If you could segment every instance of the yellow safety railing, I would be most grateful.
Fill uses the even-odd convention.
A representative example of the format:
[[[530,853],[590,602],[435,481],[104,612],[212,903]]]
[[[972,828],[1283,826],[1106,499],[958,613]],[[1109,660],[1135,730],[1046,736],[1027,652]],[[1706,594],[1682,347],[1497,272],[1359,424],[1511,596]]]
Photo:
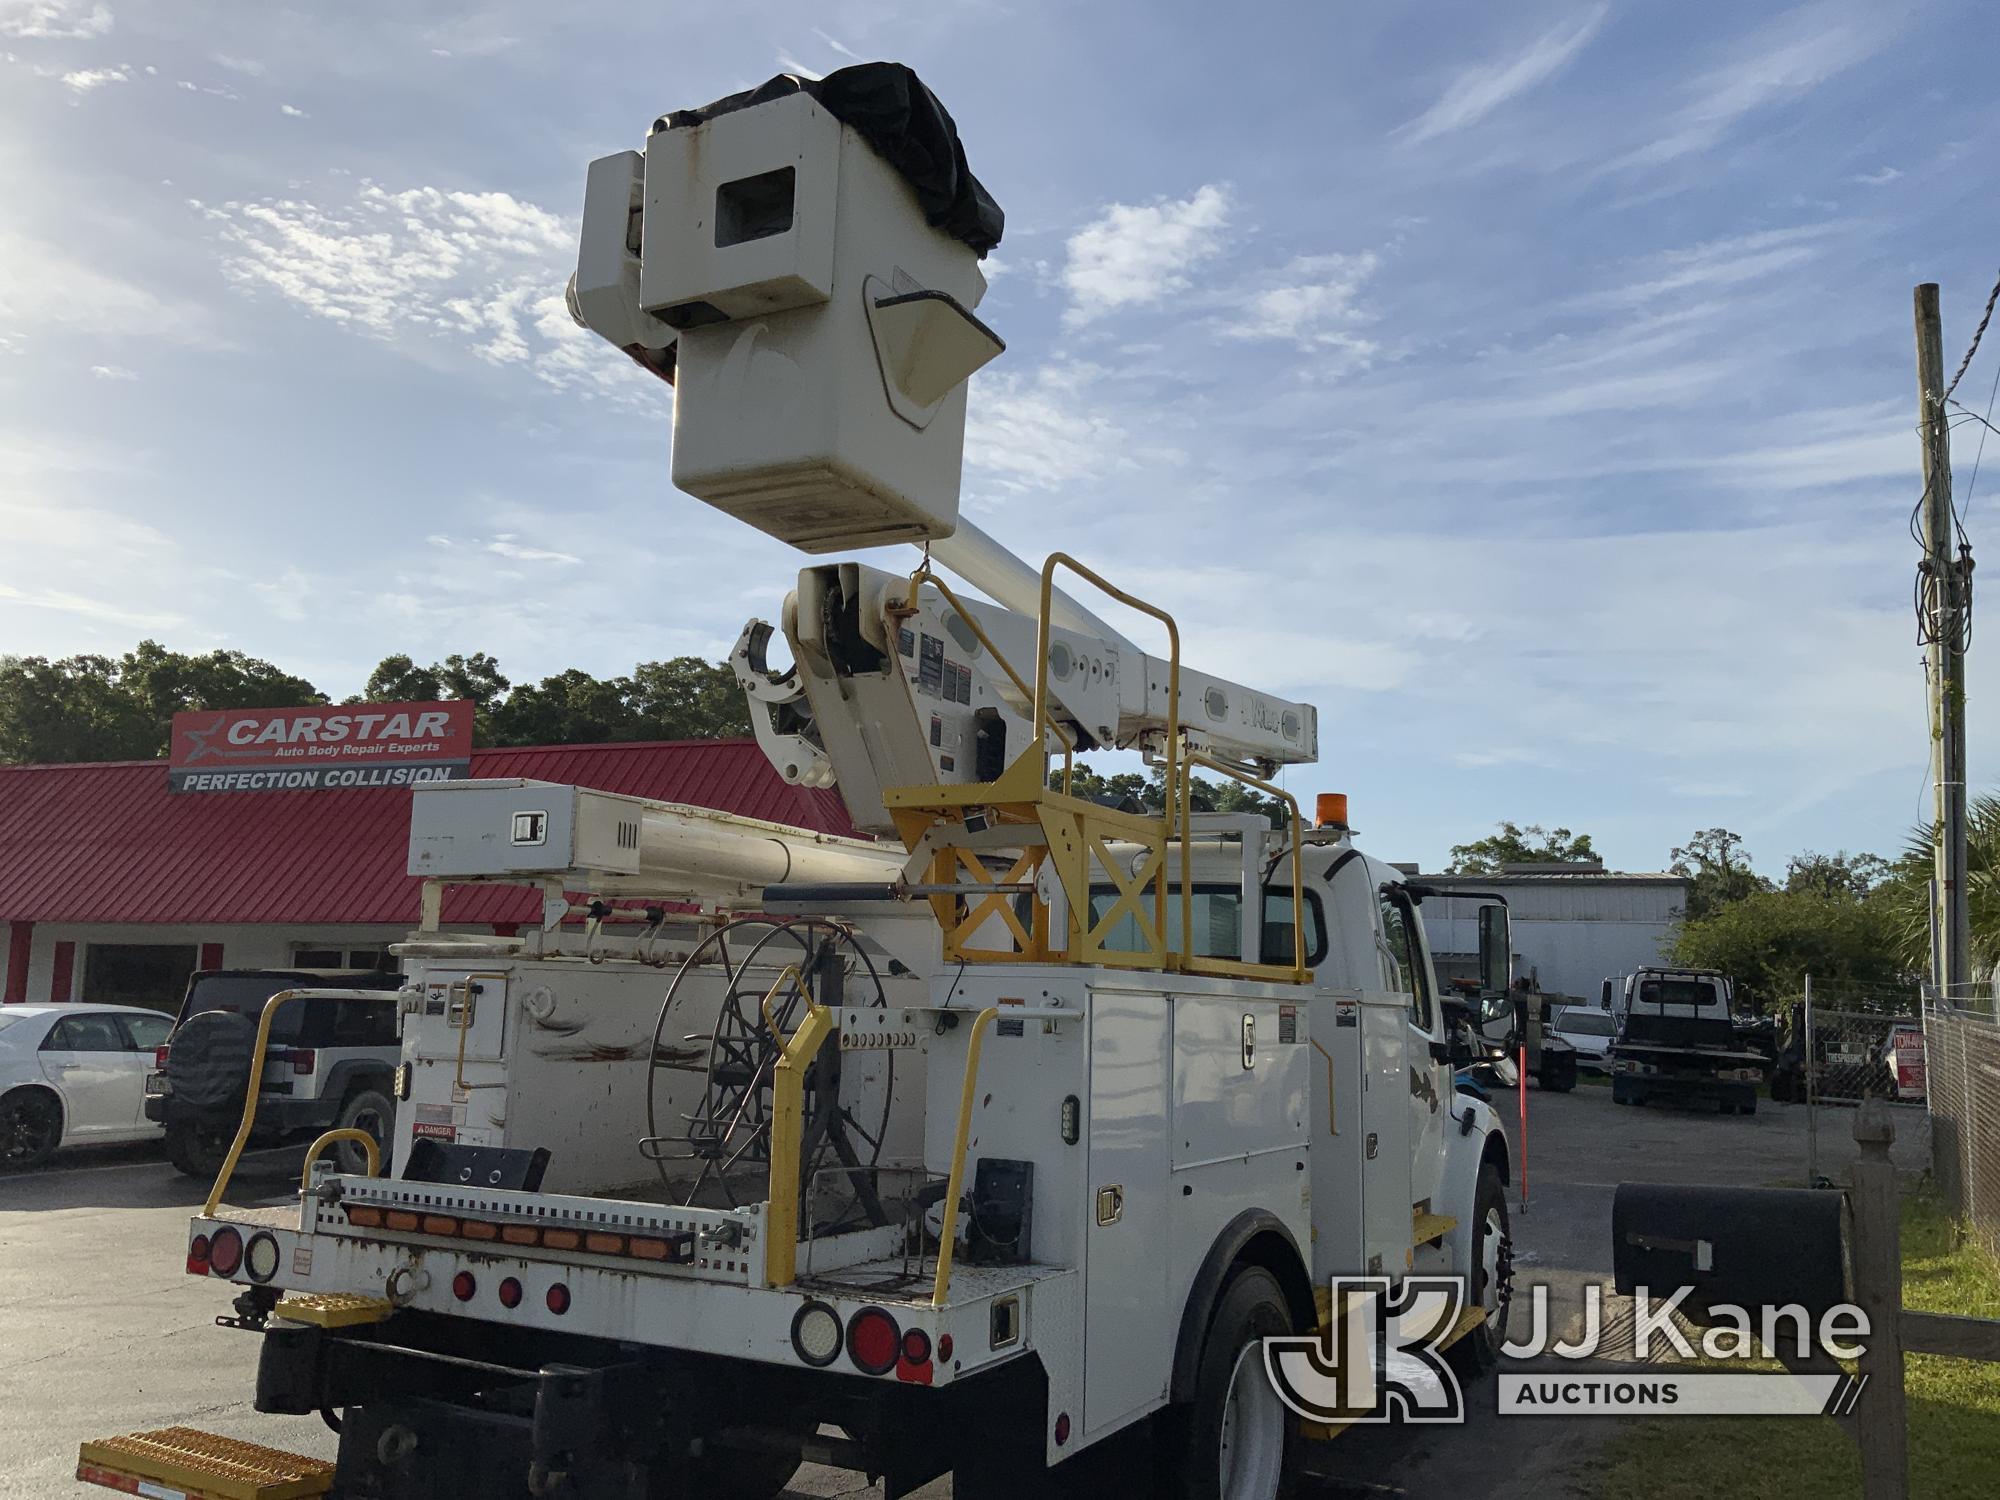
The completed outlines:
[[[887,608],[892,619],[916,612],[921,587],[934,587],[1032,707],[1032,743],[991,783],[884,789],[884,800],[908,848],[928,851],[927,894],[942,932],[946,962],[1063,962],[1297,982],[1306,981],[1301,810],[1291,794],[1183,742],[1180,712],[1181,675],[1179,630],[1171,614],[1127,592],[1065,553],[1054,553],[1042,567],[1035,678],[1032,691],[968,609],[926,563],[911,576],[907,596]],[[1157,815],[1126,813],[1072,797],[1075,735],[1055,718],[1050,684],[1054,579],[1065,568],[1113,599],[1162,623],[1169,641],[1163,758],[1165,805]],[[1293,949],[1289,962],[1262,963],[1260,949],[1229,960],[1193,952],[1192,792],[1196,766],[1221,774],[1280,801],[1290,813]],[[990,868],[991,838],[974,847],[952,835],[975,809],[993,826],[1006,827],[1018,852],[1003,875]],[[1068,917],[1058,933],[1039,888],[1045,873],[1055,875],[1064,892]],[[1178,844],[1180,940],[1171,938],[1169,855]],[[1063,756],[1061,793],[1050,791],[1051,737]],[[1092,893],[1102,878],[1114,887],[1107,910],[1096,911]],[[1262,931],[1262,906],[1244,915],[1251,932]],[[1017,910],[1022,892],[1035,897]]]
[[[803,1192],[802,1145],[804,1126],[804,1074],[835,1026],[830,1009],[813,1002],[788,1040],[773,1071],[770,1140],[769,1194],[766,1224],[765,1274],[770,1287],[791,1286],[796,1280],[796,1259],[801,1196]]]
[[[252,1133],[266,1064],[273,1019],[281,1007],[307,994],[315,998],[374,1003],[395,1003],[400,998],[397,991],[373,990],[285,990],[273,995],[265,1004],[259,1018],[248,1087],[240,1123],[203,1208],[203,1217],[212,1217],[220,1206],[228,1184]]]
[[[301,1189],[311,1189],[313,1169],[324,1150],[333,1145],[345,1141],[363,1146],[367,1163],[366,1176],[373,1177],[380,1176],[381,1162],[380,1149],[372,1136],[358,1128],[344,1127],[327,1131],[314,1140],[307,1153],[301,1176]]]
[[[971,1127],[971,1119],[979,1065],[985,1033],[1001,1013],[998,1007],[986,1007],[974,1018],[969,1036],[950,1172],[943,1207],[938,1256],[932,1296],[932,1307],[943,1307],[946,1302],[954,1255],[956,1229]]]

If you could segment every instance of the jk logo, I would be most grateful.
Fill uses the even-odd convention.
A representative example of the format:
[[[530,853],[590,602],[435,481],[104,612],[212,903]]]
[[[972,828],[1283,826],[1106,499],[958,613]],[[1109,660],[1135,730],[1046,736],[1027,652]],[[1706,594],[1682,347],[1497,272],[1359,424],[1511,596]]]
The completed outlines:
[[[1388,1277],[1333,1278],[1329,1336],[1283,1336],[1264,1339],[1265,1367],[1274,1389],[1286,1406],[1307,1421],[1329,1425],[1391,1421],[1455,1423],[1463,1420],[1463,1398],[1456,1376],[1443,1359],[1440,1346],[1454,1328],[1467,1301],[1464,1281],[1454,1277],[1405,1277],[1393,1290]]]

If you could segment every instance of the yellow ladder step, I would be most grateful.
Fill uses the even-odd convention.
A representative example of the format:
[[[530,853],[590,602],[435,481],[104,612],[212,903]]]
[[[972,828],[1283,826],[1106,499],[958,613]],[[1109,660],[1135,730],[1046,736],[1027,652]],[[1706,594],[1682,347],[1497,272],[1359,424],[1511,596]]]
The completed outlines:
[[[1414,1245],[1422,1245],[1437,1241],[1458,1224],[1455,1217],[1427,1212],[1413,1212],[1412,1240]]]
[[[349,1293],[293,1293],[281,1298],[272,1311],[276,1317],[330,1329],[383,1322],[395,1311],[394,1305],[386,1299]]]
[[[183,1427],[175,1427],[82,1443],[75,1477],[132,1494],[162,1495],[168,1500],[303,1500],[330,1492],[335,1470],[331,1463]]]

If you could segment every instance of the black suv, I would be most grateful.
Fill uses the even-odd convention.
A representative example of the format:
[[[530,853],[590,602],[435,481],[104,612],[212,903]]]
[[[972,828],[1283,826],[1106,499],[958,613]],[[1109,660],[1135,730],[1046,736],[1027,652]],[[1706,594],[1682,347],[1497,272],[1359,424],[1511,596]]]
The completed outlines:
[[[223,969],[192,974],[176,1027],[146,1081],[145,1117],[165,1124],[167,1157],[179,1171],[197,1178],[214,1177],[241,1122],[260,1014],[270,997],[289,989],[362,989],[396,991],[403,981],[396,973],[377,971]],[[395,1004],[308,999],[287,1002],[274,1017],[251,1146],[271,1146],[338,1127],[358,1127],[373,1136],[386,1155],[393,1118],[393,1076],[400,1059]],[[343,1143],[335,1148],[342,1171],[365,1171],[365,1154],[357,1144]]]

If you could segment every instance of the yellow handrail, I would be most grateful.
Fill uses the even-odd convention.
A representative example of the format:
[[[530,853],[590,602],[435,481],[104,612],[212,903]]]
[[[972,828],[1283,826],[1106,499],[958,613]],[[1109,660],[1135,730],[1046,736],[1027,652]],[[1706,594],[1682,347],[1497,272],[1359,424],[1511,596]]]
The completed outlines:
[[[940,1231],[940,1241],[932,1300],[933,1308],[945,1306],[954,1252],[954,1242],[966,1157],[969,1147],[972,1108],[985,1032],[1001,1013],[998,1007],[986,1007],[974,1018],[967,1046],[967,1053],[955,1139]]]
[[[766,1222],[766,1283],[773,1288],[795,1283],[800,1199],[803,1189],[801,1162],[804,1121],[804,1073],[835,1026],[828,1007],[815,1003],[810,1006],[773,1069],[768,1212]]]
[[[353,1141],[363,1146],[367,1160],[366,1177],[376,1177],[380,1175],[381,1160],[379,1147],[372,1136],[360,1128],[342,1127],[325,1132],[313,1142],[307,1154],[301,1176],[301,1190],[311,1189],[313,1168],[321,1154],[327,1147],[342,1141]]]
[[[1045,746],[1045,734],[1050,726],[1048,683],[1054,579],[1058,565],[1066,567],[1118,602],[1160,621],[1167,629],[1170,649],[1168,710],[1165,761],[1166,785],[1170,793],[1175,784],[1179,734],[1180,641],[1177,624],[1167,612],[1124,591],[1066,553],[1052,552],[1042,568],[1040,604],[1037,633],[1037,666],[1034,698],[1034,734],[1037,747]],[[1167,837],[1173,838],[1173,809],[1169,800]],[[1067,751],[1064,792],[1069,792]],[[1047,780],[1047,762],[1045,749],[1042,782]],[[1164,928],[1164,911],[1158,914]]]
[[[930,569],[927,561],[910,576],[908,597],[903,605],[890,611],[899,616],[916,612],[920,587],[925,584],[933,586],[972,632],[979,643],[995,660],[1026,703],[1034,704],[1036,691],[1030,688],[1006,657],[992,641],[983,628],[945,581]],[[1063,744],[1065,762],[1063,792],[1068,795],[1071,785],[1071,774],[1076,740],[1062,725],[1052,725]]]
[[[202,1210],[202,1217],[214,1216],[252,1132],[267,1056],[273,1018],[282,1005],[308,994],[323,998],[380,1002],[396,1002],[400,992],[375,990],[303,991],[294,989],[281,991],[267,1000],[260,1015],[245,1103],[238,1129]]]
[[[1180,795],[1183,831],[1181,880],[1183,957],[1193,964],[1192,913],[1192,853],[1185,835],[1189,825],[1193,768],[1198,764],[1286,803],[1291,814],[1290,843],[1292,875],[1293,929],[1294,952],[1291,966],[1293,981],[1303,983],[1310,978],[1305,959],[1302,843],[1303,826],[1301,810],[1295,796],[1274,784],[1254,777],[1202,752],[1191,750],[1186,752]],[[1244,963],[1262,966],[1261,951],[1255,957],[1247,952],[1242,955]],[[1262,910],[1255,915],[1255,926],[1261,934]]]
[[[760,1007],[763,1019],[774,1040],[782,1051],[787,1044],[787,1040],[773,1011],[772,1003],[778,992],[788,980],[797,983],[801,977],[796,964],[787,964],[760,1003]]]

